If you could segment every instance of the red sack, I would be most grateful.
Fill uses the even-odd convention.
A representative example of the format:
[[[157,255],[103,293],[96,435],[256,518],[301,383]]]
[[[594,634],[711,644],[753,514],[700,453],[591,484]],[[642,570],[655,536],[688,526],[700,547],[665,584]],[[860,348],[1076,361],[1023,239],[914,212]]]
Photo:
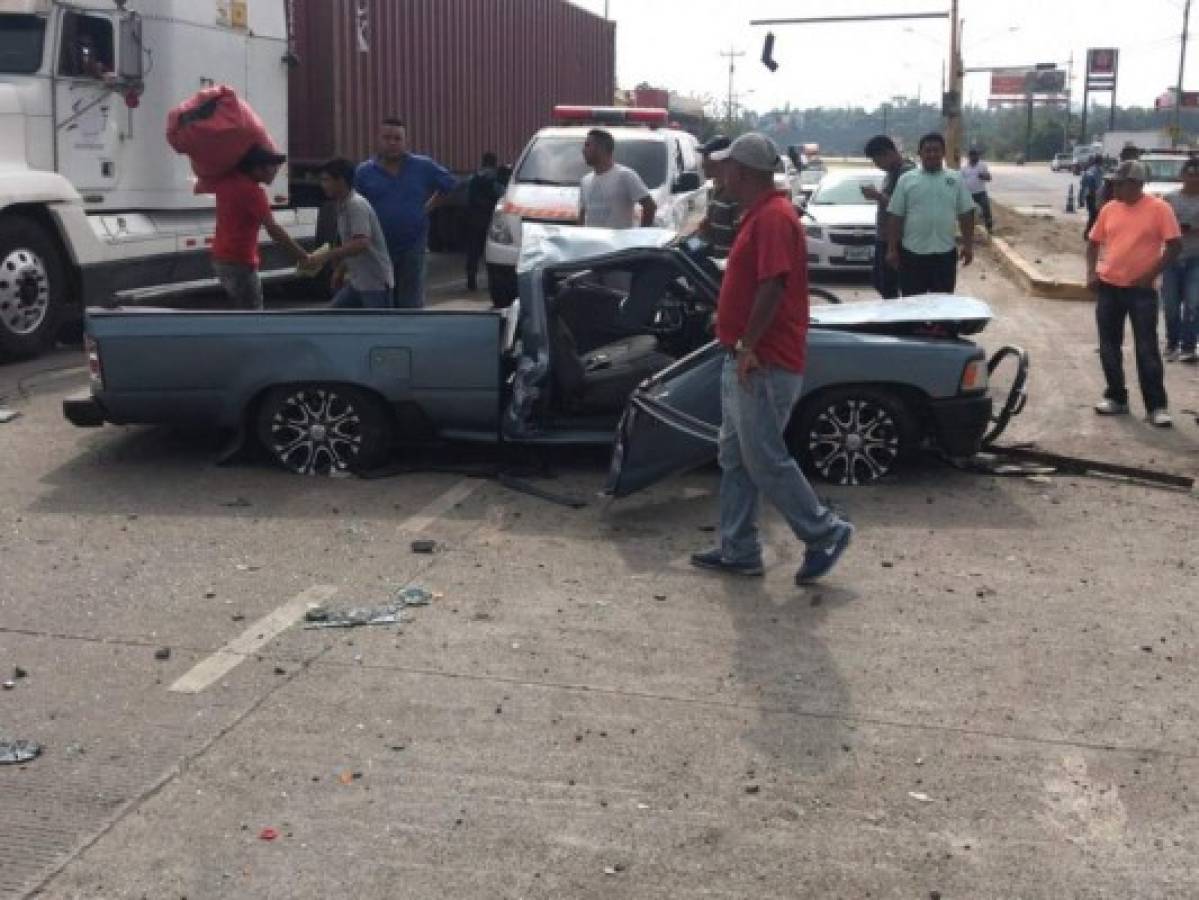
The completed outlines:
[[[257,145],[274,152],[277,147],[257,113],[228,86],[219,85],[202,90],[169,112],[166,134],[168,142],[176,152],[189,156],[193,170],[198,177],[197,193],[211,190],[211,181],[230,173],[250,149]]]

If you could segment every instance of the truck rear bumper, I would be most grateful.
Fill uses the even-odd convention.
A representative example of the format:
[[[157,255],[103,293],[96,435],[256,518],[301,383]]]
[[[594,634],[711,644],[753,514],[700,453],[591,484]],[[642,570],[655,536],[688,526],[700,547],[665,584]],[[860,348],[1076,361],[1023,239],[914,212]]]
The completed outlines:
[[[992,398],[984,394],[975,396],[958,397],[933,401],[929,406],[936,443],[949,457],[970,457],[979,451],[992,415]]]
[[[106,421],[106,414],[98,400],[91,394],[90,390],[83,390],[63,399],[63,413],[65,418],[77,427],[86,428],[95,428],[102,427]]]

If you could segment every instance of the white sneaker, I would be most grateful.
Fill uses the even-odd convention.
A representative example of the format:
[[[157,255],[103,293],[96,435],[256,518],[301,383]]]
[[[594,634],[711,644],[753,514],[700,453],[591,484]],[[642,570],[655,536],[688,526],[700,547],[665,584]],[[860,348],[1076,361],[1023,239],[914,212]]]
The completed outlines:
[[[1199,354],[1194,350],[1184,352],[1180,355],[1179,360],[1184,363],[1193,364],[1199,362]]]
[[[1109,399],[1104,399],[1095,405],[1094,409],[1097,414],[1102,415],[1119,415],[1128,414],[1129,408],[1127,403],[1122,403]]]
[[[1164,362],[1177,362],[1180,358],[1180,351],[1176,348],[1171,349],[1167,349],[1163,356]]]
[[[1173,419],[1166,409],[1159,409],[1151,412],[1148,417],[1148,420],[1154,427],[1165,428],[1173,426]]]

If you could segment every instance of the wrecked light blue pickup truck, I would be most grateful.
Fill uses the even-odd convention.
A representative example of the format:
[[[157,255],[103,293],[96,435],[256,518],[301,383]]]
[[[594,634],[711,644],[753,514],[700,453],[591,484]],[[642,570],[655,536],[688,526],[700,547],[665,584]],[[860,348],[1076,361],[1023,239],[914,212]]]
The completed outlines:
[[[281,466],[299,473],[315,475],[377,468],[398,444],[432,439],[530,445],[615,444],[608,492],[624,496],[670,473],[712,461],[720,416],[718,384],[722,350],[709,339],[721,273],[699,244],[653,228],[622,232],[531,225],[519,269],[519,300],[505,311],[381,310],[194,311],[135,308],[90,309],[85,322],[91,389],[64,400],[64,415],[77,426],[146,423],[226,428],[258,441]],[[869,484],[891,473],[904,455],[928,444],[953,457],[971,456],[1023,406],[1027,357],[1007,347],[989,363],[982,349],[965,336],[982,331],[992,315],[986,303],[959,296],[929,296],[897,302],[814,306],[804,393],[787,433],[797,458],[825,479],[844,484]],[[989,370],[1007,357],[1018,368],[1009,395],[995,404],[989,392]]]

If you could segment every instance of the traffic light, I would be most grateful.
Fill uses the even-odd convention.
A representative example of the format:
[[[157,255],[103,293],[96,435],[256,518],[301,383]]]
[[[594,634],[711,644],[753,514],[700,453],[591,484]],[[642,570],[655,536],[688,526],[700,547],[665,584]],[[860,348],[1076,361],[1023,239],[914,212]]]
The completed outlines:
[[[775,38],[773,32],[768,32],[765,39],[761,60],[769,71],[774,72],[778,69],[778,64],[773,57]]]

